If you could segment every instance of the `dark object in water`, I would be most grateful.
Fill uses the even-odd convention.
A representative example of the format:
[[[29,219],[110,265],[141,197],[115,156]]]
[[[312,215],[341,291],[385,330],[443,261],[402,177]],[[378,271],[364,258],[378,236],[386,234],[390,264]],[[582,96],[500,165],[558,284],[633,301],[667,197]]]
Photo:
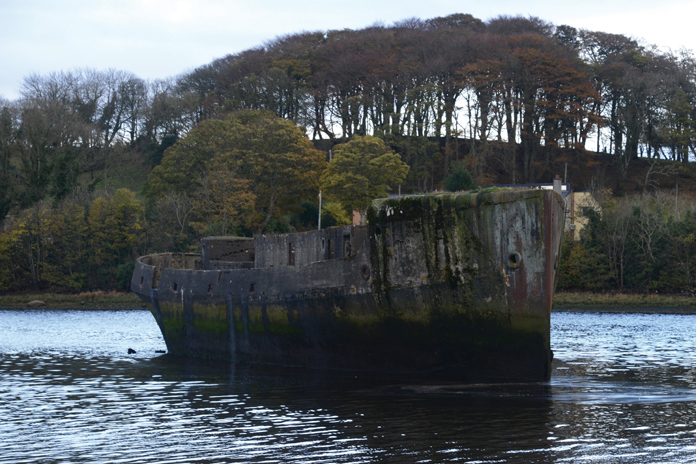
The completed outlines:
[[[493,381],[548,380],[550,373],[550,314],[564,221],[563,198],[552,190],[484,190],[476,193],[417,196],[375,200],[367,213],[367,226],[346,226],[317,231],[258,236],[254,238],[210,237],[202,240],[201,255],[170,253],[143,256],[137,261],[130,287],[150,306],[171,354],[280,365],[416,374],[459,380],[487,379]]]
[[[130,348],[128,348],[128,354],[136,354],[136,351],[134,349]]]

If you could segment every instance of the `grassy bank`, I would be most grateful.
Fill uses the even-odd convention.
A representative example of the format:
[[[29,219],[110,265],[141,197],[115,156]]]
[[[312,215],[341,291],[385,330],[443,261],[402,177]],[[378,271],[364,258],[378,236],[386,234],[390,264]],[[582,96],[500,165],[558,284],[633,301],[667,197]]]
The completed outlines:
[[[651,313],[696,314],[696,297],[681,295],[659,294],[637,294],[603,293],[557,292],[554,297],[553,310],[558,312],[577,311],[623,313]]]
[[[17,294],[0,296],[0,309],[8,309],[29,308],[28,302],[39,300],[45,303],[37,307],[56,309],[136,309],[145,307],[142,302],[134,293],[96,291],[76,294],[58,294],[52,293],[30,294]],[[696,297],[665,294],[632,294],[610,293],[557,292],[554,297],[554,309],[567,310],[574,308],[613,308],[617,310],[630,307],[651,308],[693,308],[696,312]]]
[[[696,308],[696,297],[679,295],[661,294],[637,294],[603,293],[565,292],[557,292],[554,297],[554,306],[638,306],[667,307],[692,307]]]
[[[95,292],[87,292],[76,294],[56,294],[52,293],[4,295],[0,296],[0,309],[18,309],[36,307],[36,308],[59,309],[84,309],[88,310],[101,309],[138,309],[143,308],[143,303],[134,293],[116,292],[105,292],[97,291]],[[43,301],[44,305],[29,305],[30,301]]]

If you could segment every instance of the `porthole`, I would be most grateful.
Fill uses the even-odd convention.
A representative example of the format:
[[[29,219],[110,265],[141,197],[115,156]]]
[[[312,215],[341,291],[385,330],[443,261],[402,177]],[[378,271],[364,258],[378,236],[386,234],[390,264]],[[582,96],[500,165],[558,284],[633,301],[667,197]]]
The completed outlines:
[[[371,273],[370,268],[368,265],[363,265],[361,268],[361,275],[363,279],[363,280],[368,281],[370,278]]]
[[[515,252],[510,253],[508,257],[508,266],[512,269],[516,269],[520,267],[522,263],[522,257],[520,253],[515,251]]]

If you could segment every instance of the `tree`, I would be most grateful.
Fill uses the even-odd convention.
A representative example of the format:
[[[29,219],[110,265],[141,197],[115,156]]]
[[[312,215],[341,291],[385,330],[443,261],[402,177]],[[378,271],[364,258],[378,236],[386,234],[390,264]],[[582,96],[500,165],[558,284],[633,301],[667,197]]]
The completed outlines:
[[[8,244],[9,266],[13,273],[13,280],[38,288],[42,282],[49,239],[49,232],[48,227],[50,219],[50,210],[45,202],[40,202],[23,211],[13,223],[8,235]]]
[[[476,188],[476,184],[468,170],[465,168],[464,163],[460,161],[451,163],[451,172],[445,180],[444,185],[445,190],[452,192],[468,190]]]
[[[6,102],[0,99],[0,224],[3,221],[15,202],[17,194],[16,189],[16,175],[15,168],[12,161],[15,155],[17,139],[17,122],[11,106]]]
[[[200,231],[210,230],[210,224],[216,224],[216,235],[224,236],[236,231],[237,226],[248,225],[250,217],[254,213],[255,195],[249,190],[249,180],[235,178],[229,170],[219,170],[206,173],[203,178],[199,179],[200,187],[195,194],[192,207],[199,213],[200,218],[196,225]]]
[[[185,192],[180,193],[170,192],[149,203],[146,212],[147,216],[145,223],[147,239],[147,245],[146,249],[150,252],[185,252],[195,236],[191,233],[191,221],[194,211],[193,198]]]
[[[345,207],[348,212],[355,210],[361,211],[368,207],[374,198],[387,197],[391,187],[404,182],[410,168],[401,159],[399,155],[392,152],[381,139],[370,136],[356,136],[348,142],[335,146],[334,155],[322,180],[322,187],[328,198],[338,201]]]
[[[105,286],[113,288],[114,284],[123,288],[127,282],[128,269],[132,272],[133,264],[139,253],[138,246],[142,236],[144,207],[141,202],[135,198],[135,194],[127,189],[118,189],[111,199],[100,197],[94,200],[90,208],[88,222],[90,255],[89,259],[93,272],[88,276],[94,286]]]
[[[72,197],[63,200],[51,210],[48,223],[49,240],[47,240],[47,249],[42,278],[49,284],[76,290],[83,288],[89,269],[87,262],[88,227],[85,209],[76,198]]]
[[[67,105],[57,100],[48,101],[26,100],[22,104],[21,122],[17,144],[19,178],[22,185],[22,206],[28,206],[48,196],[62,198],[76,185],[81,169],[80,165],[81,157],[77,145],[85,134],[84,127]]]
[[[322,222],[323,228],[335,226],[348,225],[352,223],[352,217],[339,202],[325,202],[322,206]]]
[[[234,195],[246,195],[245,205],[254,204],[244,223],[260,234],[272,219],[297,210],[302,200],[316,195],[319,177],[325,166],[324,155],[314,148],[303,132],[291,122],[267,112],[253,111],[239,111],[219,120],[205,120],[164,153],[162,164],[153,170],[147,184],[147,194],[156,198],[170,192],[185,192],[195,196],[205,188],[203,180],[216,178],[221,180],[213,183],[235,191]],[[226,202],[225,210],[239,210],[240,205],[233,206],[235,202]],[[221,179],[220,173],[224,173],[224,183]],[[204,214],[200,209],[197,214]]]

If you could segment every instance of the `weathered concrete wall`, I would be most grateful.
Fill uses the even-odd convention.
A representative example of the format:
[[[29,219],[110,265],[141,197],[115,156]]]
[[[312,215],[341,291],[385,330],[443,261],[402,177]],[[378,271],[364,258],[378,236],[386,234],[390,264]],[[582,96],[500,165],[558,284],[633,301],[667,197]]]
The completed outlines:
[[[160,268],[177,269],[202,269],[202,263],[200,255],[184,253],[163,253],[159,254],[148,255],[140,258],[139,262]]]
[[[202,269],[202,261],[200,255],[181,253],[163,253],[144,256],[138,259],[131,282],[131,288],[135,290],[136,287],[139,291],[148,291],[159,286],[159,281],[162,271],[166,269],[175,269],[198,270]]]
[[[551,192],[535,191],[494,191],[468,195],[451,194],[378,200],[367,213],[373,239],[372,266],[375,272],[374,288],[381,307],[390,308],[394,316],[403,320],[419,318],[419,339],[436,341],[438,331],[450,340],[449,349],[468,354],[470,367],[499,361],[511,358],[503,353],[514,349],[517,366],[509,363],[506,369],[517,369],[546,378],[550,372],[550,316],[556,267],[558,263],[563,218],[562,197]]]
[[[256,257],[255,268],[274,268],[291,267],[300,268],[309,264],[330,259],[341,259],[355,254],[362,245],[366,237],[367,232],[365,227],[357,226],[343,226],[339,227],[309,232],[269,235],[262,235],[255,238]]]
[[[561,234],[551,234],[561,221],[562,205],[560,196],[541,191],[494,191],[475,195],[448,195],[408,197],[401,201],[387,200],[375,201],[369,221],[375,237],[373,261],[381,277],[375,283],[377,291],[388,292],[394,287],[413,286],[417,281],[424,284],[448,281],[453,285],[465,287],[477,292],[471,303],[478,307],[502,306],[519,313],[544,312],[549,308],[558,256]],[[477,288],[472,287],[472,282],[478,282]]]
[[[213,263],[216,261],[242,263],[240,262],[253,263],[255,259],[254,242],[254,238],[234,237],[207,237],[201,240],[201,253],[202,265],[204,269],[211,269],[211,263],[219,265],[222,263]]]

